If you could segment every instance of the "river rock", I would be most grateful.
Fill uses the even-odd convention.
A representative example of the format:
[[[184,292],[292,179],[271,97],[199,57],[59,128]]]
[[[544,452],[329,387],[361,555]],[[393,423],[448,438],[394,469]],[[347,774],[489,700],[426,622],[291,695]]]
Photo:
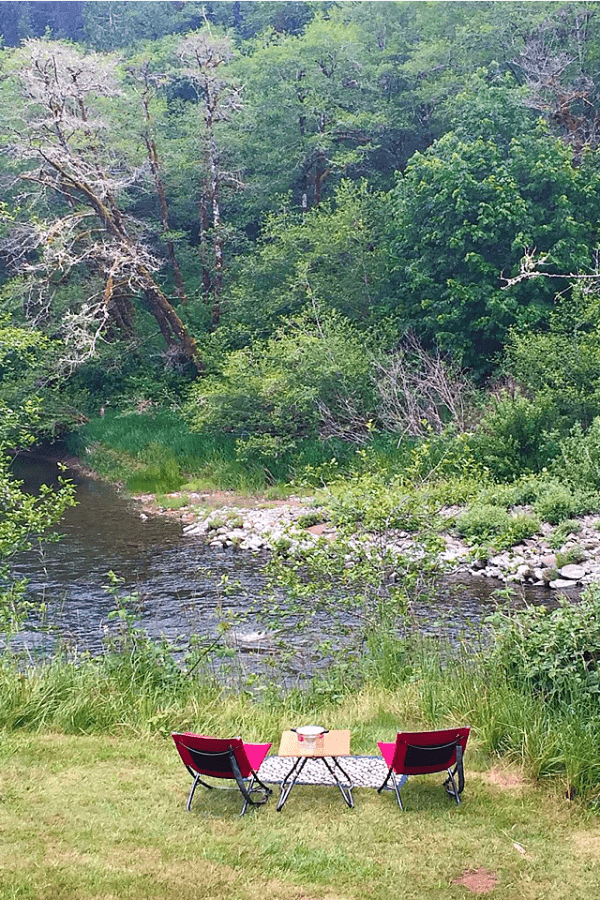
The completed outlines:
[[[582,566],[573,564],[569,564],[560,568],[559,573],[563,578],[574,581],[579,581],[586,573],[586,569]]]
[[[577,585],[577,581],[559,578],[549,583],[549,587],[552,589],[566,589],[578,586]]]
[[[552,568],[556,566],[556,554],[548,554],[540,557],[540,564],[542,568]]]
[[[545,583],[550,584],[556,578],[557,572],[554,567],[548,567],[543,569],[542,569],[540,574],[542,579]]]

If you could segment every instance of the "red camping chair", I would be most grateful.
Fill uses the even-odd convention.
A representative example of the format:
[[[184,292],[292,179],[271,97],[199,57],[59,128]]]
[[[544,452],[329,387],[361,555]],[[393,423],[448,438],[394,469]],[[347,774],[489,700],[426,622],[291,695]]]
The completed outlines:
[[[266,803],[273,791],[258,779],[257,771],[271,747],[271,743],[259,744],[244,743],[241,738],[221,739],[188,733],[172,733],[177,749],[184,764],[194,779],[187,803],[187,810],[190,811],[192,801],[197,785],[201,784],[211,790],[214,786],[202,780],[202,776],[235,780],[244,800],[241,815],[245,815],[248,805],[257,806]],[[255,793],[263,794],[259,800],[252,797]]]
[[[467,727],[428,732],[398,733],[395,743],[378,742],[381,753],[389,769],[386,777],[378,792],[386,789],[395,791],[399,806],[403,809],[400,790],[410,775],[428,774],[446,770],[448,775],[444,784],[448,793],[460,805],[460,795],[464,788],[464,780],[463,757],[471,727]]]

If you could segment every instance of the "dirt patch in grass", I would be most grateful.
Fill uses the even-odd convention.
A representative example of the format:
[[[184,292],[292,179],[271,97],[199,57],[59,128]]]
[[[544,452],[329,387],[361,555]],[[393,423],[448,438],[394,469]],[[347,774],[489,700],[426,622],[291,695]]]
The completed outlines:
[[[589,859],[600,860],[600,828],[594,832],[587,831],[585,832],[574,832],[571,836],[573,850],[576,855]]]
[[[463,886],[472,893],[487,893],[493,890],[498,884],[498,878],[496,873],[483,868],[479,868],[475,870],[467,870],[451,883]]]
[[[525,779],[521,772],[501,766],[495,766],[487,772],[481,774],[481,779],[486,783],[498,787],[503,790],[517,790],[522,789],[525,785]]]

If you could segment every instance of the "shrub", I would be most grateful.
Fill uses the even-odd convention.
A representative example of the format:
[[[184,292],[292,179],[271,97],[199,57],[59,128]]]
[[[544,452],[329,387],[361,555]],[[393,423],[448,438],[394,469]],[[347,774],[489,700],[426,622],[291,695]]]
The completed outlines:
[[[575,425],[570,434],[560,443],[560,455],[553,464],[553,469],[559,477],[564,478],[571,484],[584,490],[600,490],[600,417],[596,417],[586,433],[579,424]]]
[[[458,533],[464,537],[468,542],[476,544],[491,544],[497,550],[510,547],[535,534],[539,527],[539,520],[534,516],[524,513],[512,514],[502,507],[486,503],[474,503],[469,507],[457,518],[456,525]]]
[[[550,463],[558,453],[558,436],[553,430],[556,413],[551,403],[543,397],[532,400],[524,396],[512,397],[506,394],[495,399],[482,419],[476,433],[470,438],[473,460],[488,469],[492,476],[501,480],[513,480],[527,473],[538,472]]]
[[[484,503],[480,504],[476,503],[466,509],[456,520],[456,528],[459,534],[471,543],[482,543],[489,542],[502,533],[510,529],[511,515],[502,507]]]
[[[585,426],[589,425],[594,417],[600,415],[600,345],[597,328],[580,327],[590,316],[595,317],[583,292],[576,287],[572,296],[559,301],[555,314],[551,317],[550,331],[537,333],[513,331],[507,346],[507,364],[512,375],[534,392],[538,401],[542,398],[555,410],[555,416],[560,419],[562,429],[567,430],[579,421]]]
[[[579,544],[568,548],[565,551],[556,553],[556,565],[558,569],[571,564],[577,564],[583,561],[587,558],[587,553]]]
[[[540,521],[536,516],[526,513],[518,513],[511,516],[507,530],[504,531],[494,543],[499,549],[517,544],[531,537],[539,531],[540,525]]]
[[[598,509],[600,499],[597,493],[587,490],[572,489],[566,484],[553,480],[549,480],[541,485],[537,498],[534,504],[534,509],[541,519],[555,525],[574,516],[583,515]]]
[[[500,664],[511,681],[544,696],[549,701],[568,701],[581,693],[597,696],[600,692],[598,665],[600,658],[600,587],[594,586],[585,590],[580,603],[575,604],[563,598],[559,599],[559,606],[552,611],[543,606],[531,607],[511,613],[497,613],[489,619],[495,641],[493,661]]]
[[[316,315],[306,315],[285,323],[270,339],[231,353],[227,359],[221,375],[205,378],[192,388],[186,410],[188,421],[194,430],[209,434],[226,433],[237,437],[236,451],[239,458],[256,458],[262,461],[292,449],[304,438],[318,438],[326,422],[328,428],[335,422],[339,435],[347,431],[351,437],[368,430],[365,424],[373,417],[374,391],[371,376],[371,357],[364,340],[342,316],[330,313],[320,318]]]
[[[558,549],[562,546],[569,535],[579,533],[582,529],[582,525],[578,520],[566,519],[557,526],[551,537],[549,542],[553,549]]]

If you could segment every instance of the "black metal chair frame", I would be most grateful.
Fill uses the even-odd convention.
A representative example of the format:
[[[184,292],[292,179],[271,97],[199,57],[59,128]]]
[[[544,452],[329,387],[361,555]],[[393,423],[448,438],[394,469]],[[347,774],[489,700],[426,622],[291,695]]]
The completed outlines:
[[[249,778],[243,778],[233,748],[223,751],[214,752],[202,751],[182,744],[194,761],[198,761],[198,768],[213,768],[215,772],[224,773],[231,772],[244,799],[241,816],[245,814],[249,805],[254,806],[260,806],[267,802],[273,791],[259,779],[257,773],[253,771]],[[211,790],[215,787],[202,779],[201,775],[186,764],[186,767],[194,779],[187,802],[187,812],[191,811],[191,805],[196,788],[199,784]],[[262,794],[261,799],[255,800],[251,794]],[[209,765],[203,764],[202,761],[208,761]],[[218,766],[220,760],[222,764]]]
[[[348,807],[353,809],[354,803],[352,792],[354,786],[349,776],[340,764],[336,757],[315,756],[317,757],[300,757],[295,760],[289,772],[285,775],[280,787],[280,798],[277,807],[278,812],[282,810],[292,790],[309,759],[322,762],[331,775]],[[341,781],[338,770],[345,780]]]

